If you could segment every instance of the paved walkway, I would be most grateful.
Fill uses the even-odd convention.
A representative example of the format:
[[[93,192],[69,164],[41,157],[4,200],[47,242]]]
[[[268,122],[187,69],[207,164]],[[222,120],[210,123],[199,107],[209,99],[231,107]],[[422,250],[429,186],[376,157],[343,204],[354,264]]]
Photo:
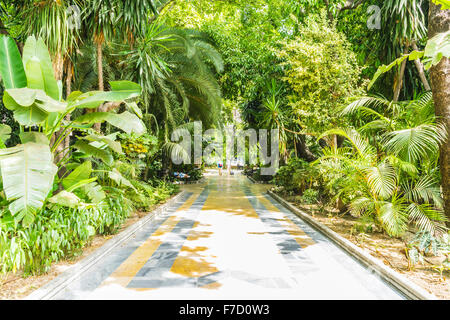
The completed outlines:
[[[402,299],[401,295],[316,231],[264,193],[266,186],[252,184],[243,176],[220,177],[212,175],[204,185],[185,185],[186,195],[165,214],[142,228],[134,237],[86,272],[57,298],[62,299],[227,299]]]

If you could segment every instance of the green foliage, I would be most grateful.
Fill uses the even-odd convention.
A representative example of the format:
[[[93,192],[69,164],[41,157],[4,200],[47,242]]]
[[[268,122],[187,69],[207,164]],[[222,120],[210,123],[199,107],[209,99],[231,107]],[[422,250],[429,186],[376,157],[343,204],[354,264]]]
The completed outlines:
[[[343,114],[360,114],[365,120],[358,131],[354,129],[341,130],[337,129],[326,132],[322,135],[336,134],[345,137],[347,142],[340,148],[323,149],[324,156],[319,159],[317,164],[329,186],[337,191],[335,198],[344,202],[352,214],[359,217],[370,216],[391,236],[401,236],[408,228],[408,224],[413,223],[421,230],[430,232],[434,235],[442,235],[445,226],[442,222],[447,221],[442,210],[442,197],[433,171],[436,164],[437,150],[446,137],[445,131],[430,114],[432,107],[431,95],[427,94],[415,101],[394,103],[378,98],[364,98],[354,102],[344,109]],[[369,139],[382,136],[382,139]]]
[[[114,196],[110,195],[104,204],[95,207],[85,208],[80,207],[74,208],[55,206],[42,210],[34,222],[27,228],[15,223],[13,218],[9,212],[3,211],[0,217],[0,242],[1,272],[22,270],[27,274],[33,274],[45,272],[50,268],[51,264],[65,258],[69,258],[80,253],[82,248],[90,241],[95,234],[110,234],[115,232],[128,215],[129,211],[124,196],[117,192]]]
[[[282,191],[292,195],[295,194],[302,194],[308,190],[318,189],[320,186],[320,177],[314,167],[309,163],[301,159],[292,156],[284,167],[283,165],[277,172],[273,179],[275,186],[282,187]],[[308,192],[312,194],[313,190]]]
[[[444,254],[448,255],[450,252],[450,244],[448,241],[448,234],[447,237],[447,242],[443,239],[437,238],[429,232],[425,231],[420,231],[415,234],[413,239],[408,243],[407,248],[407,254],[409,261],[413,268],[416,264],[420,263],[424,264],[424,257],[428,255],[436,256],[439,254]],[[446,267],[448,268],[448,264]]]
[[[312,189],[308,189],[304,191],[301,197],[302,202],[306,204],[316,204],[318,200],[319,195],[319,191],[317,190]]]
[[[294,94],[290,99],[295,119],[307,132],[316,133],[344,124],[343,119],[338,117],[336,111],[345,105],[352,96],[361,94],[358,84],[361,69],[356,62],[356,58],[343,34],[337,31],[334,26],[330,26],[323,12],[320,17],[311,17],[305,24],[299,27],[299,34],[293,39],[283,43],[283,48],[277,52],[284,61],[286,68],[284,80],[292,87]]]

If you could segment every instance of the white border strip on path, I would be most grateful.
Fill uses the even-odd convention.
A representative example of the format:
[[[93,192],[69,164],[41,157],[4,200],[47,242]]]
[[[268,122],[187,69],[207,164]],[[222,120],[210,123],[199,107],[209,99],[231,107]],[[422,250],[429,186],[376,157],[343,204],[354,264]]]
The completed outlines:
[[[163,213],[184,195],[187,191],[181,191],[181,192],[159,206],[140,220],[128,227],[123,231],[115,236],[91,254],[79,262],[72,266],[45,285],[37,289],[23,299],[25,300],[50,300],[63,290],[70,284],[109,253],[114,249],[123,243],[131,237],[145,225],[152,221]]]
[[[409,298],[416,300],[438,300],[436,296],[435,296],[397,272],[385,265],[378,259],[372,256],[351,242],[317,221],[309,215],[291,204],[270,190],[267,193],[274,199],[301,218],[316,229],[329,238],[337,245],[343,249],[363,264],[371,268],[386,281]]]

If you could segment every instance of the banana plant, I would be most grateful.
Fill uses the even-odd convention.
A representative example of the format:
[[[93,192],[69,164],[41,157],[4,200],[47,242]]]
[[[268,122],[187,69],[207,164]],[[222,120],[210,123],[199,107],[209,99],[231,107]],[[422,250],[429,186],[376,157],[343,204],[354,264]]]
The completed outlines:
[[[55,153],[63,140],[74,130],[87,131],[88,135],[79,139],[72,147],[90,156],[97,157],[108,163],[112,163],[111,150],[121,153],[121,146],[110,136],[102,136],[91,129],[93,123],[106,122],[128,133],[142,134],[147,130],[139,117],[128,111],[119,114],[108,112],[99,112],[89,113],[69,121],[65,120],[67,115],[78,109],[95,109],[105,102],[124,102],[137,97],[141,94],[141,88],[138,84],[128,81],[116,81],[110,83],[112,90],[108,92],[98,91],[83,93],[78,91],[74,92],[63,101],[62,94],[62,82],[55,80],[49,52],[43,40],[30,35],[24,46],[22,58],[13,39],[6,36],[0,36],[0,73],[5,89],[3,99],[4,106],[13,112],[15,120],[20,124],[20,136],[22,144],[9,148],[4,148],[4,140],[9,134],[11,129],[1,126],[0,162],[1,174],[5,195],[10,202],[9,209],[16,219],[26,225],[33,222],[35,214],[42,208],[52,187],[59,166],[68,160],[67,156],[54,164]],[[90,188],[95,192],[96,185],[91,183]]]

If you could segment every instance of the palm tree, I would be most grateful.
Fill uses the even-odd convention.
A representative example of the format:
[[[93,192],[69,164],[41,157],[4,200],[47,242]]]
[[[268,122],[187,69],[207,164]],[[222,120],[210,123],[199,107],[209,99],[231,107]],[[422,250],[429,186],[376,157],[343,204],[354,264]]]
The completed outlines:
[[[96,47],[97,63],[98,91],[104,91],[103,48],[104,44],[110,42],[115,38],[123,38],[120,40],[130,40],[134,34],[139,34],[148,19],[150,12],[157,13],[156,8],[153,0],[133,1],[107,0],[87,0],[84,11],[84,19],[86,26],[86,31],[92,39]],[[96,131],[100,131],[100,124],[95,124]]]
[[[435,169],[439,147],[447,137],[444,126],[440,123],[436,123],[432,95],[428,92],[413,101],[389,101],[382,97],[364,97],[348,105],[340,114],[355,117],[360,123],[358,131],[352,129],[344,130],[331,130],[323,135],[338,134],[348,139],[351,145],[336,149],[324,149],[324,156],[319,160],[325,170],[337,176],[330,184],[338,182],[341,187],[338,196],[347,195],[350,200],[350,210],[357,215],[365,214],[374,215],[391,235],[398,235],[405,231],[409,220],[414,220],[421,229],[438,233],[443,227],[437,222],[446,220],[442,212],[443,202],[439,186],[439,175]],[[381,137],[373,140],[370,145],[368,137]]]
[[[134,48],[123,52],[126,58],[123,63],[126,67],[127,76],[140,84],[143,89],[143,101],[146,114],[150,112],[154,114],[164,126],[164,140],[167,141],[171,130],[191,119],[196,120],[202,120],[206,126],[212,125],[218,121],[221,107],[220,88],[209,65],[214,66],[216,72],[220,72],[224,66],[219,54],[204,34],[189,30],[166,29],[161,23],[152,23],[147,29],[145,36],[136,39]]]
[[[424,173],[411,180],[410,175],[412,166],[398,158],[393,154],[387,154],[380,159],[374,147],[370,145],[368,140],[354,129],[334,129],[324,133],[323,136],[336,134],[345,137],[350,144],[340,148],[323,148],[324,155],[318,161],[321,165],[320,170],[324,171],[329,180],[329,185],[338,185],[337,198],[345,199],[349,205],[349,209],[354,215],[362,217],[368,216],[376,220],[390,236],[399,236],[407,230],[409,222],[414,222],[418,228],[436,234],[442,233],[445,228],[442,224],[446,219],[442,211],[442,201],[438,183],[431,175]]]

